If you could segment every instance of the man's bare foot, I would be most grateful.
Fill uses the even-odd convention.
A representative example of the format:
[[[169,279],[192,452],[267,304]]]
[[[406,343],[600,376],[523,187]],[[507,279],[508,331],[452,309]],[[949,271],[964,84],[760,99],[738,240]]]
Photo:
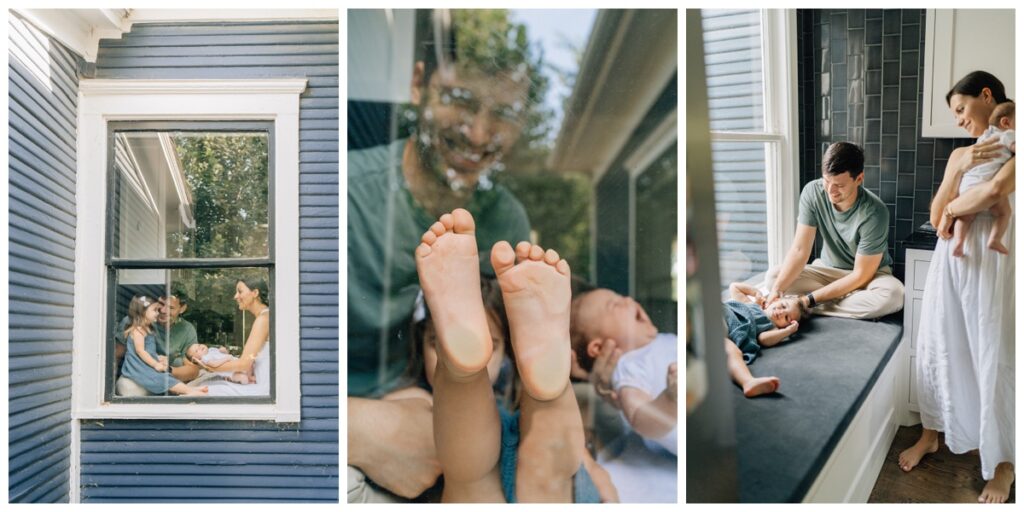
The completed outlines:
[[[901,452],[898,458],[898,463],[901,469],[905,472],[911,471],[920,461],[924,455],[937,452],[939,447],[938,444],[938,433],[935,431],[924,429],[920,438],[915,444]]]
[[[569,265],[553,250],[544,251],[541,247],[524,241],[519,243],[514,251],[508,242],[501,241],[492,246],[491,261],[501,287],[519,373],[528,394],[536,400],[550,400],[558,397],[569,383],[571,351],[569,332],[571,291]]]
[[[415,257],[420,283],[440,341],[440,348],[444,353],[441,359],[455,377],[466,377],[485,369],[492,352],[492,343],[481,293],[478,253],[474,231],[476,226],[470,213],[462,208],[441,216],[421,238],[421,244],[415,249]]]
[[[997,465],[993,479],[988,481],[978,499],[978,503],[1005,503],[1009,496],[1010,490],[1014,480],[1014,469],[1012,464],[1007,462],[1002,462]]]
[[[745,397],[750,398],[757,396],[776,392],[780,384],[780,380],[776,377],[766,377],[754,378],[747,382],[743,387]]]
[[[991,239],[988,244],[988,248],[995,251],[1005,255],[1009,255],[1009,250],[1000,240],[996,239]]]

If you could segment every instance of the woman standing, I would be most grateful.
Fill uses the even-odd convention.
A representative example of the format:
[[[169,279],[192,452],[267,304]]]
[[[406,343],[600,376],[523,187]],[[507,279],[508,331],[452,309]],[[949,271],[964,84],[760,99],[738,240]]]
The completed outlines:
[[[978,141],[975,145],[955,149],[949,158],[942,183],[931,205],[931,221],[940,232],[926,282],[916,348],[917,376],[916,381],[923,431],[918,443],[900,453],[899,464],[904,471],[911,471],[923,456],[938,450],[938,432],[945,432],[945,442],[953,453],[963,453],[977,448],[981,457],[982,476],[988,482],[977,501],[988,503],[1001,503],[1007,500],[1014,475],[1014,252],[1013,215],[1006,239],[1010,254],[1004,255],[985,247],[993,219],[985,210],[999,198],[993,192],[981,196],[976,192],[956,200],[964,173],[996,156],[997,142]],[[990,73],[975,71],[962,78],[947,95],[947,102],[959,125],[973,137],[981,136],[988,124],[988,119],[997,104],[1007,101],[1003,84]],[[963,257],[954,257],[948,230],[955,216],[980,211],[966,236]],[[1015,164],[1013,158],[1001,169],[998,183],[1012,183]],[[1000,189],[1004,197],[1012,192],[1011,186]]]

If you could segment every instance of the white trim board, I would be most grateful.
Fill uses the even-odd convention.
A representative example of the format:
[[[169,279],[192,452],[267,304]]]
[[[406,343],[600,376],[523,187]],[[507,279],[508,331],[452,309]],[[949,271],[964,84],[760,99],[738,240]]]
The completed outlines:
[[[161,419],[236,419],[299,422],[301,404],[299,314],[299,96],[306,86],[306,79],[226,80],[82,80],[79,91],[76,198],[75,299],[74,303],[72,420],[112,418]],[[98,300],[106,291],[104,256],[107,167],[107,122],[126,120],[266,120],[274,122],[274,170],[275,325],[271,338],[276,345],[276,402],[271,404],[206,404],[202,403],[114,404],[104,402],[104,367],[106,300]]]

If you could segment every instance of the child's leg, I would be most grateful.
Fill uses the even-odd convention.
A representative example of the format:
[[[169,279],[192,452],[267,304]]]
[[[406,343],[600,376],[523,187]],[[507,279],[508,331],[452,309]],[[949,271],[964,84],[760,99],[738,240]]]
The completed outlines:
[[[1012,208],[1007,197],[994,204],[990,211],[993,218],[993,223],[987,247],[1003,254],[1009,254],[1008,248],[1004,245],[1002,241],[1008,227]]]
[[[479,268],[473,219],[467,211],[459,209],[440,218],[422,238],[422,242],[416,251],[416,263],[420,281],[439,339],[437,346],[438,358],[434,380],[433,409],[435,446],[445,480],[442,500],[448,502],[503,502],[498,461],[500,452],[501,424],[486,367],[491,354],[492,344],[480,289]]]
[[[573,478],[582,463],[585,442],[581,415],[569,379],[571,347],[569,334],[570,306],[570,268],[553,250],[546,250],[522,241],[514,251],[507,242],[499,242],[492,248],[491,260],[501,287],[519,374],[526,392],[521,401],[520,443],[518,449],[516,473],[516,499],[522,502],[571,502],[573,497]]]
[[[954,222],[953,228],[954,244],[953,255],[957,257],[963,257],[963,248],[967,232],[971,225],[974,219],[974,215],[969,215],[956,218]]]
[[[572,387],[567,385],[559,396],[552,400],[538,400],[524,392],[521,402],[520,441],[517,453],[516,482],[516,500],[524,503],[551,502],[573,502],[573,477],[579,471],[584,458],[585,443],[582,418]]]
[[[773,393],[778,389],[780,382],[777,377],[768,377],[754,378],[747,365],[743,359],[741,350],[729,339],[725,339],[725,347],[727,358],[727,365],[730,375],[735,382],[741,386],[744,391],[744,395],[749,398],[759,395]]]

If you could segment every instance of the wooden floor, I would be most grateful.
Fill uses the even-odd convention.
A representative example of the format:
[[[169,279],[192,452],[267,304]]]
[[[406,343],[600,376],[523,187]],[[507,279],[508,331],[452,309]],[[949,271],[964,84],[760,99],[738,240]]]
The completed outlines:
[[[869,503],[977,503],[977,498],[986,483],[981,477],[980,458],[976,452],[971,452],[961,455],[952,454],[945,445],[940,433],[940,450],[934,454],[926,455],[915,469],[905,474],[898,466],[898,455],[904,449],[912,445],[919,437],[922,428],[918,425],[913,427],[900,427],[893,442],[874,488],[869,498]],[[1015,503],[1015,484],[1010,493],[1009,502]]]

